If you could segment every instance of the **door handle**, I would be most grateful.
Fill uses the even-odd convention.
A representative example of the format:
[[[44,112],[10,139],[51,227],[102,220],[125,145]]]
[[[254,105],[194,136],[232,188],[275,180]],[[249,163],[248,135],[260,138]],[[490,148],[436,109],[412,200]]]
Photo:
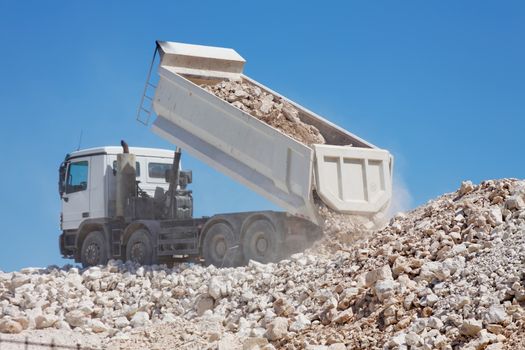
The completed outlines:
[[[83,212],[82,215],[83,218],[86,218],[90,216],[90,213],[88,212]]]
[[[66,202],[70,201],[69,200],[69,198],[67,197],[63,197],[63,200]]]

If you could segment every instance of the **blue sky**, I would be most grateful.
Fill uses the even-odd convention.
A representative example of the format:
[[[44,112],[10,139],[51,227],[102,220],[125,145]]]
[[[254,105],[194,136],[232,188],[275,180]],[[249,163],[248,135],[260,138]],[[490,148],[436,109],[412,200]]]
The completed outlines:
[[[411,206],[419,205],[443,193],[455,190],[465,178],[478,183],[484,179],[525,176],[525,3],[521,1],[276,1],[254,2],[232,1],[114,1],[2,1],[0,5],[0,110],[1,184],[0,216],[1,220],[0,269],[6,271],[23,267],[65,263],[58,251],[60,201],[57,192],[57,168],[66,153],[77,148],[82,129],[82,148],[117,144],[122,137],[135,146],[171,148],[169,144],[135,121],[135,115],[156,39],[235,48],[246,60],[245,73],[348,130],[393,153],[396,158],[396,177],[402,179],[412,198]],[[270,203],[199,162],[184,154],[184,166],[193,169],[196,215],[208,215],[221,212],[275,208]]]

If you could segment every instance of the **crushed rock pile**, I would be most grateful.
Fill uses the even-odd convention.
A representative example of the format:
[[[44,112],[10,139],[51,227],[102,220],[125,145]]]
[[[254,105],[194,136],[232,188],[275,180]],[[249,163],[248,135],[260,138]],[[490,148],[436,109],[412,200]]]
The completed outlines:
[[[110,349],[160,349],[168,347],[186,349],[331,349],[499,349],[523,345],[525,312],[525,181],[505,179],[482,182],[479,186],[465,181],[457,192],[444,195],[409,213],[396,215],[385,228],[370,235],[357,235],[354,242],[343,243],[327,254],[313,250],[294,255],[287,260],[266,265],[251,261],[246,267],[220,269],[185,263],[171,268],[164,266],[143,267],[112,260],[106,267],[93,267],[82,271],[72,267],[23,270],[11,273],[0,273],[0,332],[30,334],[36,329],[58,329],[77,334],[98,335],[102,347]],[[349,229],[344,224],[338,229],[332,222],[331,234]]]
[[[222,81],[214,85],[203,84],[201,87],[238,108],[248,113],[269,125],[278,129],[284,133],[298,141],[307,145],[318,144],[324,144],[325,140],[317,128],[311,125],[304,123],[299,117],[299,111],[289,103],[281,98],[267,92],[263,91],[258,87],[251,84],[245,81],[241,82],[233,81]]]

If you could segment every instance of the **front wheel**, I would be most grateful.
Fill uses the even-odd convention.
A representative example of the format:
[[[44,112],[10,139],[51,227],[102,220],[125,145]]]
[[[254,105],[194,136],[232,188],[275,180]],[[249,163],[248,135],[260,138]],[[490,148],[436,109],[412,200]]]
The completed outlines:
[[[84,268],[92,266],[101,265],[106,264],[108,260],[106,246],[104,237],[101,231],[92,231],[87,235],[82,244],[81,253],[81,262]]]
[[[243,254],[247,261],[252,260],[258,261],[263,263],[274,262],[278,261],[282,255],[282,249],[284,245],[283,240],[281,235],[269,221],[264,219],[259,219],[250,224],[244,233],[242,241]]]
[[[147,230],[144,229],[140,229],[132,233],[126,245],[126,259],[135,263],[142,265],[150,265],[156,263],[155,254],[153,250],[153,245],[149,234]]]

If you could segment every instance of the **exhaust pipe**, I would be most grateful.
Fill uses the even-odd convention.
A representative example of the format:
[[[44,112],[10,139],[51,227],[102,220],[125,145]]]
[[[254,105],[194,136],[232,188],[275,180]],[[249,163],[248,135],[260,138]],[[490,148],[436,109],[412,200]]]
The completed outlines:
[[[123,153],[117,155],[117,166],[116,181],[117,185],[116,192],[116,217],[124,218],[127,211],[129,217],[132,213],[126,210],[130,203],[130,199],[137,196],[136,181],[136,156],[129,153],[129,148],[127,144],[124,140],[121,140],[121,145],[123,149]]]

